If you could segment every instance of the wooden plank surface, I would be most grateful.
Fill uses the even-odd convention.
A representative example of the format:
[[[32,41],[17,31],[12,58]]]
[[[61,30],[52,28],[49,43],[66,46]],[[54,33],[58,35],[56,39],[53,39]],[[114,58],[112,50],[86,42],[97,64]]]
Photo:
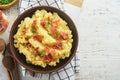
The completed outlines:
[[[80,50],[80,73],[79,73],[75,76],[79,77],[75,80],[120,80],[120,69],[119,71],[120,65],[120,25],[120,11],[117,9],[120,9],[120,0],[84,0],[84,5],[82,8],[80,16],[78,17],[80,20],[79,22],[80,26],[78,27],[78,31],[80,35],[80,46],[79,44]],[[10,28],[12,24],[17,16],[18,9],[17,5],[16,5],[5,11],[6,16],[7,15],[11,22],[10,21]],[[34,79],[30,77],[23,77],[21,74],[20,76],[21,80],[37,80],[39,79]],[[10,35],[3,36],[3,37],[7,42],[8,40],[8,38],[6,38]],[[5,79],[3,75],[2,77],[0,74],[0,80]],[[7,29],[6,33],[8,33],[10,30],[11,29]],[[74,0],[75,2],[79,0]]]
[[[79,7],[82,7],[83,0],[65,0],[65,2],[66,2]]]

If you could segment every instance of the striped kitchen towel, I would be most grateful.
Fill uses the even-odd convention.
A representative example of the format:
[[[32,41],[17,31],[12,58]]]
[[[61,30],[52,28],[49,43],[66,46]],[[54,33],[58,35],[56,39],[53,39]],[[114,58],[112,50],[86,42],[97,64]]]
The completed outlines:
[[[79,47],[78,49],[75,56],[72,60],[67,66],[60,70],[59,71],[47,74],[43,74],[31,72],[24,68],[25,67],[20,66],[23,76],[29,77],[27,76],[37,78],[41,80],[75,80],[75,73],[79,72],[79,64],[80,60],[78,56],[79,52]],[[20,13],[21,13],[30,8],[36,6],[43,5],[52,6],[64,11],[64,0],[20,0],[19,8],[20,10],[19,9]]]

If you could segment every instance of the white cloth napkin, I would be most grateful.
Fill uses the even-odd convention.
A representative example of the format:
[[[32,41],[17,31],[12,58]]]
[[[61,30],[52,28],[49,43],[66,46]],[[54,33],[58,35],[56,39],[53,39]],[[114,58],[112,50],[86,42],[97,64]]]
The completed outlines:
[[[75,56],[72,60],[67,66],[60,70],[59,71],[47,74],[43,74],[31,72],[24,68],[25,67],[20,66],[23,76],[29,77],[27,76],[32,77],[39,78],[41,80],[54,80],[52,79],[57,80],[75,80],[75,73],[79,72],[79,64],[80,60],[78,54],[79,56],[79,47],[78,49]],[[60,9],[64,11],[64,0],[20,0],[20,7],[19,5],[20,9],[19,7],[20,11],[19,9],[20,13],[21,13],[30,8],[35,6],[44,5],[52,6]]]

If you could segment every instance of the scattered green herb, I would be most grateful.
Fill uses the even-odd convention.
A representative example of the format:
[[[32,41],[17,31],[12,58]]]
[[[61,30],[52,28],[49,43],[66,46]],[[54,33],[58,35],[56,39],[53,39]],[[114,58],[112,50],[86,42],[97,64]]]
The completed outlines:
[[[0,0],[0,5],[3,5],[11,3],[13,0]]]
[[[48,16],[48,20],[50,20],[50,16]]]
[[[44,51],[42,50],[37,53],[42,57],[43,55],[44,57]]]
[[[51,35],[51,33],[52,32],[48,31],[48,34]]]
[[[48,20],[47,26],[49,27],[51,24]]]
[[[56,33],[57,35],[60,34],[60,31],[57,30]]]
[[[48,21],[45,25],[46,28],[50,27],[51,25],[50,21]]]
[[[31,37],[32,36],[27,36],[26,39],[30,39]]]
[[[36,33],[36,30],[33,28],[31,29],[32,33]]]

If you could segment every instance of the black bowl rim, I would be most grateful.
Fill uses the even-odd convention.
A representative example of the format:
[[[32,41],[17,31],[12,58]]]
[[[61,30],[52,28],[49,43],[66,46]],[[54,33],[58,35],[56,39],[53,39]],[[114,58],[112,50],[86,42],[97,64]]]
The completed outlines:
[[[12,25],[12,27],[10,31],[9,41],[10,45],[10,49],[12,53],[14,59],[21,65],[25,68],[29,70],[30,71],[40,73],[47,74],[45,73],[55,72],[61,69],[67,65],[69,62],[70,64],[71,59],[72,60],[76,53],[78,46],[78,40],[79,42],[78,37],[78,33],[75,25],[72,19],[64,12],[57,8],[50,6],[37,6],[33,7],[24,11],[24,12],[19,15]],[[35,70],[31,68],[26,65],[24,65],[21,61],[20,62],[14,54],[14,50],[13,52],[12,48],[13,50],[12,46],[13,44],[11,42],[13,36],[12,35],[12,31],[15,24],[20,17],[26,14],[26,12],[28,12],[32,10],[33,9],[39,10],[37,9],[41,8],[45,9],[46,8],[51,8],[61,12],[70,19],[71,19],[71,21],[74,26],[76,33],[76,48],[75,46],[73,54],[70,58],[66,63],[67,64],[64,64],[56,69],[55,70],[45,71],[44,72],[42,71]]]

